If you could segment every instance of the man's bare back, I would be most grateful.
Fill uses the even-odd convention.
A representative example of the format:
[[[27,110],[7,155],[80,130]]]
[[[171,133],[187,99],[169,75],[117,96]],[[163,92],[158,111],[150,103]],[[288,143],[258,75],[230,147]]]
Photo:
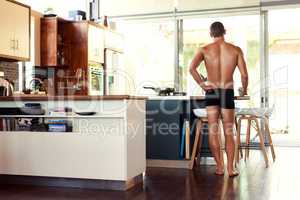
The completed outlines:
[[[233,74],[238,63],[239,59],[242,55],[240,48],[233,45],[222,40],[221,41],[217,41],[210,44],[202,48],[199,52],[203,54],[204,61],[207,72],[207,80],[217,88],[222,88],[226,89],[229,88],[233,88]]]

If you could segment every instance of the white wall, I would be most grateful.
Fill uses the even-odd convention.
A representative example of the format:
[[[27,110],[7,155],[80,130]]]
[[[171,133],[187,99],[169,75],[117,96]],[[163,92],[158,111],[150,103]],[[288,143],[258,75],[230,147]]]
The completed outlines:
[[[68,12],[71,10],[80,10],[87,11],[87,5],[86,0],[16,0],[22,3],[26,4],[32,7],[32,9],[42,13],[44,13],[45,9],[49,7],[53,8],[55,11],[59,16],[67,18],[68,16]]]
[[[255,6],[259,5],[260,1],[258,0],[224,0],[220,1],[204,0],[180,0],[179,3],[179,8],[177,8],[181,11],[192,10],[199,10],[212,9],[229,8],[240,7]]]
[[[101,15],[116,16],[124,15],[141,14],[149,13],[170,12],[174,10],[174,4],[178,4],[178,10],[184,11],[189,10],[199,10],[221,8],[228,8],[248,6],[252,6],[259,5],[260,1],[258,0],[224,0],[220,1],[202,0],[153,0],[101,0],[100,9]]]
[[[126,15],[137,14],[152,13],[167,12],[172,11],[174,6],[173,2],[175,1],[171,0],[101,0],[100,3],[100,11],[101,15],[115,16]]]

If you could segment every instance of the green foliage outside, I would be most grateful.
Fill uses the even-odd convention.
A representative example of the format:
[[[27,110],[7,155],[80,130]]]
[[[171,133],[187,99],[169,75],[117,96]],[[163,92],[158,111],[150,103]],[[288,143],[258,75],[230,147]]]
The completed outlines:
[[[180,56],[180,69],[181,81],[180,81],[182,89],[185,91],[187,90],[187,84],[188,68],[195,54],[200,47],[204,45],[205,44],[187,44],[189,45],[184,45],[183,50],[183,51]],[[259,42],[256,40],[252,40],[247,42],[247,51],[246,60],[249,70],[256,70],[254,69],[258,66],[259,58]],[[198,69],[199,73],[206,77],[207,74],[205,68],[204,63],[201,63],[200,67]]]

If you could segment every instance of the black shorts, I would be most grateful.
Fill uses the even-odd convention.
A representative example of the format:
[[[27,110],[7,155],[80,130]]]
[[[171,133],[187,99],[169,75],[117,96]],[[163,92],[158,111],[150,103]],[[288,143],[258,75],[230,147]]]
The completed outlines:
[[[235,108],[234,99],[234,90],[232,89],[223,89],[217,88],[219,89],[214,89],[206,91],[205,98],[206,106],[218,106],[225,109],[233,109]]]

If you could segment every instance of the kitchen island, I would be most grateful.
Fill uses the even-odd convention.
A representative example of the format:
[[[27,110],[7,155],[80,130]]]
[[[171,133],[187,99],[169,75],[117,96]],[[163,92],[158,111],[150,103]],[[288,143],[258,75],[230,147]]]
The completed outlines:
[[[190,158],[194,140],[197,118],[193,113],[193,109],[201,108],[205,110],[205,96],[200,95],[198,96],[157,96],[149,97],[146,106],[147,113],[146,118],[147,123],[146,130],[147,134],[146,145],[147,167],[160,167],[183,168],[189,168]],[[203,163],[211,164],[211,154],[208,143],[208,132],[207,125],[205,125],[202,131],[204,134],[201,151],[201,155]],[[251,100],[249,96],[235,96],[236,103],[238,107],[246,103],[247,105],[247,100]],[[186,142],[186,124],[188,124],[188,142]]]
[[[7,182],[14,182],[56,186],[84,187],[104,189],[126,190],[137,184],[142,183],[142,174],[146,171],[145,134],[145,106],[146,98],[125,95],[111,96],[52,96],[20,95],[22,96],[0,97],[0,109],[17,108],[23,107],[27,103],[40,103],[42,108],[46,112],[43,114],[21,114],[1,113],[0,117],[2,120],[12,119],[16,120],[26,118],[32,118],[39,119],[44,122],[50,119],[61,120],[65,120],[71,124],[72,128],[70,132],[21,131],[15,130],[7,131],[3,130],[0,134],[0,168],[1,180]],[[67,108],[72,111],[65,114],[52,112],[52,111],[58,108]]]

